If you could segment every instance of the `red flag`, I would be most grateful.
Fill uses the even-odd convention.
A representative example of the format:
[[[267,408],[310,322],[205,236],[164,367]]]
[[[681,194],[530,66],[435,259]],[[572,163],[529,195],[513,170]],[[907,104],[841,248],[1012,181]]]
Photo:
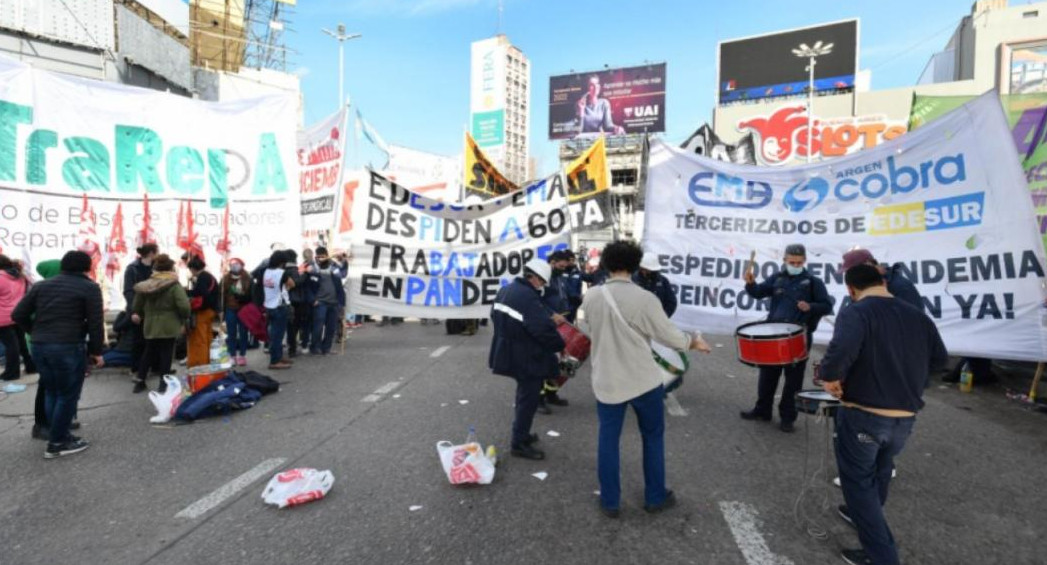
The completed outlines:
[[[122,203],[119,203],[113,220],[111,231],[106,248],[106,259],[105,270],[106,276],[110,281],[114,280],[115,276],[119,271],[121,257],[127,253],[127,246],[125,240],[123,222]]]
[[[194,216],[192,210],[192,200],[186,202],[185,219],[187,244],[184,248],[191,256],[195,256],[204,259],[204,254],[203,249],[197,241],[198,234],[194,230]]]
[[[189,240],[185,230],[185,203],[180,200],[177,228],[176,241],[176,245],[186,251],[189,249]]]
[[[137,246],[141,246],[147,243],[155,243],[155,235],[152,228],[148,194],[145,194],[143,201],[143,212],[142,227],[137,236],[136,242]]]
[[[97,265],[101,259],[101,246],[97,243],[96,220],[96,216],[93,209],[89,204],[86,192],[83,196],[83,201],[80,216],[80,228],[79,232],[80,242],[78,249],[90,255],[92,259],[92,268],[89,274],[93,281],[96,276],[96,269]]]

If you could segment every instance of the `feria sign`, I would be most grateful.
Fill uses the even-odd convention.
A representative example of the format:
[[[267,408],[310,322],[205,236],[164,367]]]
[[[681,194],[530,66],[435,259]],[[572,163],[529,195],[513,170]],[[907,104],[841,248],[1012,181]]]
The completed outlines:
[[[808,121],[805,104],[784,106],[767,115],[740,120],[735,128],[742,133],[752,132],[756,139],[758,161],[762,165],[776,166],[786,164],[797,159],[806,159],[808,152],[807,131]],[[819,158],[835,157],[851,153],[863,148],[875,147],[884,141],[898,137],[907,131],[906,120],[889,120],[882,114],[856,117],[822,118],[815,116],[813,120],[813,156]]]

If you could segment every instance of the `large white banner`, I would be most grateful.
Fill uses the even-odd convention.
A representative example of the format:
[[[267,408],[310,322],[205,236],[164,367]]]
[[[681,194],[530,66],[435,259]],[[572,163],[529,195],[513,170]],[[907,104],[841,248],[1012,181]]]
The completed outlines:
[[[286,96],[270,96],[227,103],[202,102],[161,92],[52,74],[0,57],[0,249],[14,257],[28,255],[34,262],[58,257],[81,244],[85,233],[92,233],[103,250],[122,230],[129,253],[121,254],[119,268],[132,258],[136,234],[143,227],[144,195],[148,195],[150,224],[163,253],[181,254],[177,244],[180,210],[191,202],[193,232],[211,267],[216,270],[227,205],[230,254],[253,262],[268,254],[273,243],[297,247],[301,240],[295,140],[297,99]],[[85,194],[92,213],[81,214]]]
[[[681,302],[673,320],[685,328],[731,334],[739,324],[766,317],[767,301],[756,301],[744,293],[742,277],[751,252],[756,251],[758,279],[778,272],[786,244],[801,243],[807,246],[809,272],[824,281],[836,301],[836,312],[849,301],[840,271],[843,253],[856,246],[869,249],[879,261],[897,265],[916,285],[952,354],[1034,361],[1047,359],[1044,258],[1022,170],[1015,156],[1009,129],[996,95],[991,92],[919,130],[865,151],[819,164],[777,169],[742,166],[698,157],[659,141],[652,142],[646,197],[645,251],[657,254]],[[816,338],[823,341],[831,335],[833,317],[824,318]]]
[[[355,190],[352,206],[352,249],[350,307],[354,313],[432,318],[486,318],[499,289],[521,273],[525,263],[533,257],[545,259],[554,251],[568,247],[570,224],[564,183],[560,174],[509,194],[472,205],[447,204],[419,195],[389,181],[377,173],[372,173],[369,182]]]
[[[334,227],[338,207],[337,206],[341,183],[343,162],[347,137],[345,129],[346,119],[346,107],[341,109],[298,134],[297,153],[300,170],[299,176],[300,186],[302,226],[307,239],[314,239],[317,234],[326,232]]]

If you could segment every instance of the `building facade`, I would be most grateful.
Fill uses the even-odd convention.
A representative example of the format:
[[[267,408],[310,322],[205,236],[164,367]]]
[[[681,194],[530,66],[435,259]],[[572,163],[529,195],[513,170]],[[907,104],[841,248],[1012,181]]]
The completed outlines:
[[[906,131],[914,95],[951,96],[974,96],[995,88],[1000,94],[1047,92],[1047,2],[1009,5],[1006,0],[979,0],[972,5],[971,13],[962,17],[943,50],[932,57],[914,86],[874,91],[860,81],[851,92],[815,95],[812,107],[814,138],[818,144],[812,156],[815,160],[847,154],[896,137]],[[799,135],[806,139],[807,115],[807,95],[799,94],[794,96],[721,104],[714,109],[714,131],[724,142],[733,143],[750,131],[755,135],[757,160],[760,165],[775,166],[801,163],[807,158],[798,151]],[[802,67],[806,62],[798,57],[795,63]]]
[[[474,139],[500,171],[512,182],[521,184],[529,180],[530,148],[530,93],[531,73],[530,62],[521,50],[510,43],[505,34],[474,42],[471,46],[470,109],[469,130]]]

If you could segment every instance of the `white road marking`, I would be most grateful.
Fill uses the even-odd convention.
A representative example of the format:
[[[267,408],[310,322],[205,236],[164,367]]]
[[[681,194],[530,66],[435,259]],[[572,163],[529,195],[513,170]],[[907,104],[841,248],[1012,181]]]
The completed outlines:
[[[748,565],[794,565],[790,559],[772,553],[757,526],[757,512],[749,503],[721,501],[719,507],[745,560]]]
[[[367,402],[371,403],[376,402],[382,398],[385,395],[396,389],[401,383],[397,381],[393,382],[389,382],[370,394],[361,399],[361,402]]]
[[[685,417],[689,415],[688,411],[681,406],[674,393],[668,393],[665,399],[665,403],[668,413],[673,416],[680,417]]]
[[[433,351],[430,355],[431,358],[437,358],[443,355],[447,351],[452,347],[449,345],[445,345]]]
[[[286,458],[272,458],[264,461],[252,469],[229,482],[177,513],[174,518],[194,519],[203,515],[232,497],[258,479],[270,473],[281,466],[286,462]]]

